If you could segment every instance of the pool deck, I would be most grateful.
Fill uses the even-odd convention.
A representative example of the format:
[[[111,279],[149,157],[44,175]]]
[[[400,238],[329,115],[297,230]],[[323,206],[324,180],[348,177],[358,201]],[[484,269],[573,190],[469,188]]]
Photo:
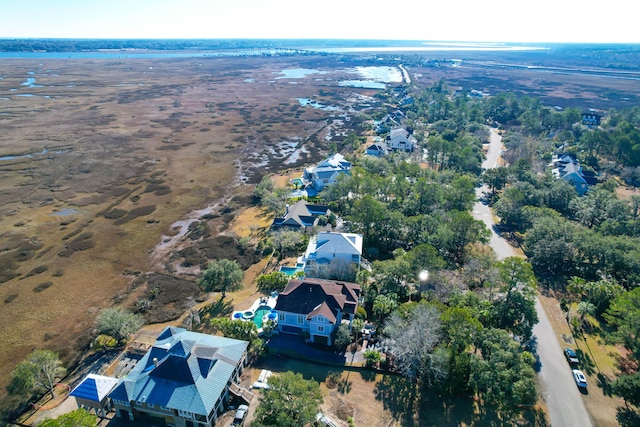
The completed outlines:
[[[277,300],[277,295],[271,295],[267,297],[263,297],[259,298],[254,302],[250,308],[242,310],[234,310],[231,316],[234,320],[240,319],[243,320],[250,320],[242,317],[238,318],[235,317],[236,313],[242,314],[248,311],[255,312],[259,307],[264,306],[268,306],[272,309],[275,308]]]
[[[277,296],[271,296],[267,297],[263,297],[256,300],[253,304],[249,310],[255,312],[258,307],[266,305],[273,309],[276,305],[277,300]]]

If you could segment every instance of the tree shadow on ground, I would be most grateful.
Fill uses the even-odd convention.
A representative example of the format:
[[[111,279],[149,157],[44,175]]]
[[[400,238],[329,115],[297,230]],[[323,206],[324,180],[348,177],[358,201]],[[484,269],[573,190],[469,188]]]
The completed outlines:
[[[617,413],[616,418],[621,427],[632,427],[640,425],[640,413],[636,410],[629,407],[617,407]]]
[[[231,316],[233,310],[233,306],[230,301],[220,298],[220,299],[211,304],[204,307],[200,310],[200,315],[201,319],[206,320],[220,317],[224,317]]]
[[[415,383],[400,376],[388,375],[377,383],[375,390],[376,398],[382,401],[385,409],[391,413],[395,421],[404,427],[461,425],[472,426],[503,426],[524,425],[540,427],[547,427],[548,423],[544,411],[538,408],[514,408],[506,410],[501,410],[491,405],[486,405],[480,401],[468,396],[444,397],[431,390],[420,387]]]
[[[612,386],[611,384],[612,382],[610,377],[600,372],[600,373],[597,374],[598,381],[597,386],[601,388],[605,396],[611,397],[613,396],[612,391]]]
[[[380,380],[376,385],[374,391],[377,400],[382,401],[384,409],[389,411],[393,417],[401,426],[412,427],[415,425],[413,414],[418,414],[419,396],[419,391],[415,383],[405,378],[398,375],[387,375]]]
[[[325,380],[325,384],[328,389],[335,389],[342,394],[347,394],[351,392],[353,385],[353,381],[349,381],[349,376],[352,374],[351,371],[346,371],[346,377],[343,371],[337,370],[330,371],[326,375]]]
[[[496,406],[484,404],[481,400],[476,402],[476,410],[473,415],[469,424],[472,426],[484,426],[497,427],[521,425],[540,427],[546,427],[549,425],[544,410],[535,406],[518,406],[497,408]]]
[[[538,339],[534,334],[525,344],[525,350],[531,353],[535,360],[533,367],[535,372],[539,372],[541,368],[541,364],[540,359],[538,352]]]
[[[376,372],[372,370],[360,370],[359,372],[363,380],[367,381],[368,382],[375,381],[376,379]]]
[[[345,378],[341,378],[338,382],[337,390],[341,393],[343,394],[347,394],[351,391],[353,383],[352,381],[349,381],[349,375],[352,373],[348,371],[346,376]]]
[[[577,355],[580,362],[580,369],[589,375],[593,375],[600,371],[591,356],[589,351],[585,351],[578,347],[575,350]]]

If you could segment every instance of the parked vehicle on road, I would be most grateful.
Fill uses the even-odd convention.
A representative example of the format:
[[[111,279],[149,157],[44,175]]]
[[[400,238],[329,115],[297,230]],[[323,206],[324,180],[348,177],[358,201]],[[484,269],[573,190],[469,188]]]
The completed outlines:
[[[582,371],[575,369],[572,370],[572,371],[575,382],[576,382],[577,387],[586,389],[587,387],[587,382],[586,378],[582,372]]]
[[[566,348],[564,349],[564,353],[566,358],[570,365],[577,365],[579,364],[579,360],[576,352],[571,348]]]
[[[248,410],[248,406],[243,404],[244,405],[239,405],[238,409],[236,411],[232,425],[233,426],[239,426],[243,425],[245,417],[246,417]]]

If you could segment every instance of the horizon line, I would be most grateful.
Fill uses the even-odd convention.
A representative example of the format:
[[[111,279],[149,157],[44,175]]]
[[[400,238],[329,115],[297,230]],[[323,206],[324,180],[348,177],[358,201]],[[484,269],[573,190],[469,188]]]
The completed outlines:
[[[63,37],[31,36],[27,37],[21,36],[0,36],[0,41],[18,41],[22,40],[29,41],[39,40],[64,41],[76,40],[97,41],[106,41],[110,40],[127,41],[189,41],[238,40],[257,41],[261,40],[268,41],[357,41],[380,42],[410,42],[428,44],[440,43],[441,44],[467,44],[474,45],[521,44],[529,45],[533,44],[556,45],[640,45],[640,42],[626,42],[602,41],[598,42],[590,41],[513,41],[485,40],[481,41],[475,40],[431,39],[398,39],[376,38],[340,38],[292,37]]]

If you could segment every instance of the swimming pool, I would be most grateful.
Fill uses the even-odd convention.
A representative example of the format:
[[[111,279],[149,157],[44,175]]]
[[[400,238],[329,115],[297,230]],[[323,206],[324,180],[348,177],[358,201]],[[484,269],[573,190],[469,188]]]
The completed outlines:
[[[297,272],[302,271],[303,271],[303,269],[299,267],[287,266],[281,266],[279,270],[281,272],[287,275],[288,276],[293,277]]]
[[[262,306],[261,306],[256,309],[254,314],[253,321],[259,329],[260,327],[261,329],[263,320],[264,315],[268,314],[272,309],[272,308],[266,305]]]

